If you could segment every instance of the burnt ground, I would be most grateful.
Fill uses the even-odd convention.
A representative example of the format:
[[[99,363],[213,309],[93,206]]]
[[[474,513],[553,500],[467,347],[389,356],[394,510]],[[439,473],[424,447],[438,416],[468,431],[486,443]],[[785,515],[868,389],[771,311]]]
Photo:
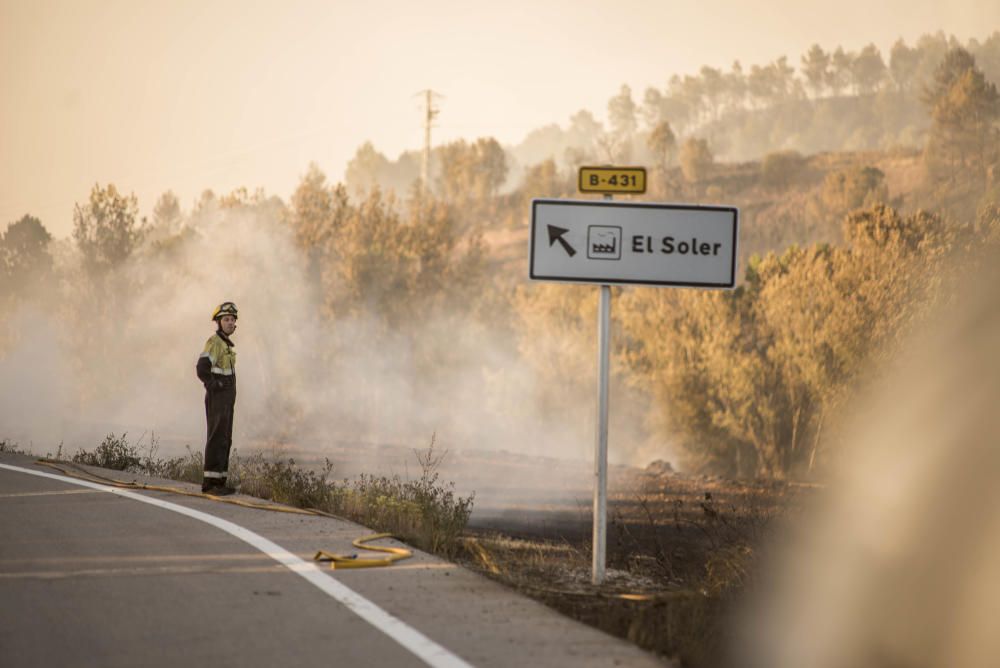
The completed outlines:
[[[805,487],[780,483],[733,481],[710,477],[680,475],[659,464],[645,470],[618,468],[609,483],[606,583],[599,586],[591,585],[591,501],[520,503],[512,508],[488,506],[473,515],[467,533],[464,563],[569,615],[687,666],[721,666],[727,618],[756,577],[757,566],[768,537],[810,491]]]
[[[807,486],[767,481],[740,481],[674,472],[666,462],[656,462],[645,469],[613,465],[609,471],[607,578],[601,586],[591,585],[592,485],[591,463],[494,451],[445,452],[436,469],[441,481],[455,481],[455,492],[463,496],[475,494],[474,510],[463,539],[460,561],[466,566],[538,600],[574,618],[631,641],[684,667],[721,666],[727,619],[744,593],[753,587],[757,566],[771,532],[815,490]],[[375,447],[346,444],[329,454],[336,477],[356,475],[353,466],[368,472],[412,477],[420,475],[413,448],[383,445]],[[360,448],[366,453],[363,463],[359,463]]]

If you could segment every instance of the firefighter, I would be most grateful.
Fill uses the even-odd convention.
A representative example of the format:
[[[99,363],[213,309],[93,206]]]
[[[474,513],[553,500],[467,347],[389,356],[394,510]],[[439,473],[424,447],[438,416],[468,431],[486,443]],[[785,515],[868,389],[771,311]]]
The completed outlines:
[[[235,489],[227,485],[229,455],[232,443],[232,431],[236,394],[234,345],[230,338],[236,329],[237,309],[235,303],[226,301],[217,307],[212,316],[218,330],[207,340],[196,367],[198,377],[204,384],[206,390],[205,401],[207,425],[207,437],[204,459],[204,472],[202,492],[216,496],[224,496],[234,493]]]

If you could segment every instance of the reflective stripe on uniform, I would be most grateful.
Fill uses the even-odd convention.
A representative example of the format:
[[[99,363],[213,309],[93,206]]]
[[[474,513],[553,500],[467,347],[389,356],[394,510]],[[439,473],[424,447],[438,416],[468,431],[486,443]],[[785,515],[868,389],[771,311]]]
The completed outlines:
[[[232,375],[235,367],[235,350],[224,341],[218,333],[209,338],[206,342],[205,347],[201,356],[209,359],[213,368],[212,372],[222,375]]]
[[[204,471],[204,478],[226,478],[229,472],[222,472]]]

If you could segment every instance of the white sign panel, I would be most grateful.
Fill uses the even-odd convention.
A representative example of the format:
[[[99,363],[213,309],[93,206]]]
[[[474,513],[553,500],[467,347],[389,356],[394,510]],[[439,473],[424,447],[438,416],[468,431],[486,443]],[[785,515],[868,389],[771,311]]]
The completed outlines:
[[[580,200],[535,199],[532,203],[530,278],[534,280],[727,288],[735,287],[738,226],[738,210],[733,207]]]

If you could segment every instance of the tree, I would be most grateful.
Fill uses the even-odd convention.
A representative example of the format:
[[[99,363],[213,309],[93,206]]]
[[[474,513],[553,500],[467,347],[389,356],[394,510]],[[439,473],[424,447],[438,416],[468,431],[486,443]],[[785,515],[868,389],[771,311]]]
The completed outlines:
[[[712,167],[714,160],[713,156],[706,140],[697,138],[688,138],[681,147],[679,159],[683,175],[688,182],[699,182],[707,177]]]
[[[643,96],[643,101],[639,111],[644,123],[645,128],[650,129],[655,128],[663,119],[662,110],[664,98],[663,94],[658,88],[648,86]]]
[[[138,221],[138,205],[135,195],[122,195],[112,183],[103,188],[95,183],[86,202],[75,205],[73,215],[73,237],[81,259],[82,277],[69,283],[64,304],[66,312],[65,322],[76,324],[70,345],[80,360],[87,359],[83,372],[88,394],[97,397],[122,384],[131,372],[127,364],[122,364],[121,341],[126,338],[126,331],[133,325],[130,296],[142,285],[127,267],[146,231],[144,221]]]
[[[734,110],[741,109],[744,105],[747,92],[747,84],[741,63],[738,60],[733,62],[729,72],[725,76],[725,85],[727,93],[727,104],[729,108]]]
[[[655,158],[658,166],[661,170],[665,169],[672,160],[677,147],[676,137],[668,121],[661,121],[652,131],[649,135],[647,140],[648,146]]]
[[[19,220],[8,225],[6,230],[0,237],[0,274],[3,278],[3,289],[10,289],[11,293],[21,293],[37,286],[51,272],[53,261],[47,247],[53,238],[37,218],[27,214]]]
[[[676,93],[688,111],[688,120],[691,124],[696,126],[705,122],[708,108],[706,102],[703,83],[700,77],[686,75],[682,78],[678,78],[675,86],[675,80],[671,79],[671,90]]]
[[[525,172],[522,182],[521,196],[525,208],[530,205],[531,199],[541,197],[559,197],[564,195],[567,191],[565,179],[561,177],[555,160],[551,158],[540,163],[530,166]]]
[[[915,84],[915,76],[919,62],[919,56],[917,49],[908,47],[903,40],[899,39],[894,44],[890,53],[889,71],[898,91],[902,92],[913,88]]]
[[[752,65],[747,80],[747,91],[750,97],[753,107],[758,109],[766,106],[771,102],[772,96],[771,84],[768,69],[757,65]]]
[[[812,90],[814,98],[819,98],[827,85],[829,77],[830,55],[823,50],[818,44],[813,44],[809,51],[801,59],[801,70],[806,79],[808,87]]]
[[[617,309],[628,344],[624,354],[640,385],[652,395],[653,423],[660,437],[682,445],[694,467],[731,475],[781,478],[811,471],[824,457],[821,446],[825,425],[830,423],[849,397],[922,321],[936,301],[947,294],[948,275],[945,260],[958,240],[954,227],[937,217],[920,213],[904,217],[886,206],[875,206],[848,216],[844,224],[845,245],[837,247],[820,244],[751,259],[742,285],[732,292],[664,291],[630,291]]]
[[[932,80],[937,69],[950,50],[961,45],[953,43],[954,38],[949,39],[941,30],[934,34],[926,34],[918,38],[915,48],[918,61],[914,78],[914,82],[919,91],[923,91],[926,84]]]
[[[771,187],[781,190],[786,189],[798,180],[807,164],[806,159],[796,151],[781,151],[770,153],[765,156],[762,162],[762,175],[764,183]]]
[[[974,44],[975,40],[970,41],[970,52],[975,56],[978,66],[983,72],[986,78],[995,83],[1000,82],[1000,30],[995,30],[992,34],[987,37],[977,48]]]
[[[182,218],[182,214],[179,201],[177,197],[172,191],[168,190],[160,196],[153,210],[153,226],[169,233],[173,232],[175,228]]]
[[[675,185],[668,169],[670,165],[674,160],[677,152],[677,142],[676,137],[668,121],[662,121],[647,135],[647,145],[653,157],[657,178],[654,182],[658,188],[657,192],[659,196],[666,196],[673,190]]]
[[[214,191],[210,188],[205,188],[199,195],[193,208],[195,212],[208,210],[217,207],[217,197]]]
[[[938,102],[947,96],[954,83],[968,71],[975,69],[975,59],[968,51],[962,48],[954,48],[947,52],[934,70],[931,82],[924,89],[922,99],[925,104],[932,110]]]
[[[612,154],[610,158],[614,161],[628,162],[631,158],[631,142],[638,128],[636,114],[637,108],[632,98],[631,88],[623,84],[618,95],[611,98],[608,103],[608,116],[611,132],[606,149]]]
[[[313,163],[293,194],[285,216],[297,244],[309,261],[310,273],[322,295],[325,313],[336,318],[357,316],[374,325],[373,335],[389,335],[406,323],[435,317],[457,301],[470,302],[469,293],[481,288],[478,279],[484,266],[482,250],[478,235],[461,233],[453,207],[424,193],[407,202],[401,213],[395,197],[376,188],[356,203],[351,201],[344,185],[327,185],[325,174]]]
[[[703,66],[700,70],[700,76],[702,84],[702,89],[709,115],[714,120],[718,120],[721,114],[725,98],[725,94],[726,82],[723,74],[719,69]]]
[[[887,69],[880,53],[874,44],[870,44],[863,48],[850,65],[850,70],[855,87],[858,93],[863,95],[875,92],[881,85],[885,78]]]
[[[73,237],[82,255],[86,271],[93,276],[102,276],[123,264],[132,255],[143,235],[143,228],[137,220],[138,205],[134,195],[122,196],[112,183],[103,188],[95,184],[85,205],[75,204],[73,217],[74,221]]]
[[[466,205],[482,212],[490,209],[493,199],[506,179],[508,171],[505,152],[495,138],[480,138],[471,144],[461,140],[439,147],[437,151],[440,168],[437,181],[437,190],[447,202]]]
[[[794,69],[788,65],[786,57],[782,56],[766,66],[752,66],[748,81],[748,91],[758,107],[766,107],[775,105],[791,97],[795,97],[801,93],[801,89],[794,75]]]
[[[591,112],[587,110],[580,110],[570,118],[570,123],[567,133],[567,143],[571,146],[577,147],[585,150],[592,150],[596,142],[598,137],[602,134],[603,130],[601,123],[596,120]]]
[[[957,48],[948,52],[936,70],[931,84],[925,89],[923,100],[930,107],[932,126],[925,155],[933,176],[956,175],[959,168],[971,168],[975,175],[985,174],[988,167],[994,161],[997,144],[997,132],[994,125],[1000,115],[1000,97],[995,84],[986,81],[982,71],[976,68],[974,59],[965,49]]]
[[[857,166],[828,173],[824,180],[821,197],[823,202],[828,208],[831,215],[842,216],[847,212],[864,206],[885,202],[888,197],[888,191],[884,183],[885,175],[881,170],[870,166]]]
[[[800,82],[795,78],[795,69],[788,64],[786,56],[781,56],[772,63],[769,67],[773,83],[772,86],[776,100],[780,102],[790,98],[798,98],[802,96],[802,91]]]
[[[357,150],[354,156],[348,163],[345,174],[345,182],[353,194],[362,195],[381,185],[389,169],[389,160],[381,153],[376,150],[369,140],[361,145]]]
[[[405,217],[399,213],[394,198],[384,196],[377,188],[356,206],[349,204],[340,212],[336,237],[328,239],[321,274],[322,288],[327,309],[334,317],[355,316],[371,316],[378,327],[376,335],[388,335],[408,324],[429,320],[456,301],[468,301],[468,292],[476,290],[483,265],[481,247],[476,236],[466,237],[467,243],[460,249],[462,237],[452,208],[442,202],[425,196],[409,203]]]
[[[848,53],[838,46],[831,57],[828,83],[827,84],[834,97],[839,96],[848,86],[851,80],[851,70],[853,59],[853,54]]]
[[[475,183],[474,196],[485,200],[495,198],[506,180],[509,170],[505,151],[495,138],[478,138],[474,146],[474,157]]]
[[[636,106],[632,98],[630,86],[624,85],[620,89],[619,94],[611,98],[608,103],[608,116],[611,132],[618,137],[630,137],[637,131]]]
[[[339,184],[330,188],[326,187],[326,175],[312,162],[292,196],[290,206],[286,214],[286,219],[292,230],[296,244],[306,255],[309,275],[318,282],[322,266],[335,248],[338,231],[343,225],[349,210],[348,196],[345,187]]]
[[[670,80],[665,94],[661,94],[653,89],[648,89],[643,104],[651,108],[644,113],[651,124],[664,120],[669,120],[674,128],[678,131],[698,122],[699,100],[691,98],[686,90],[684,80],[675,74]]]

